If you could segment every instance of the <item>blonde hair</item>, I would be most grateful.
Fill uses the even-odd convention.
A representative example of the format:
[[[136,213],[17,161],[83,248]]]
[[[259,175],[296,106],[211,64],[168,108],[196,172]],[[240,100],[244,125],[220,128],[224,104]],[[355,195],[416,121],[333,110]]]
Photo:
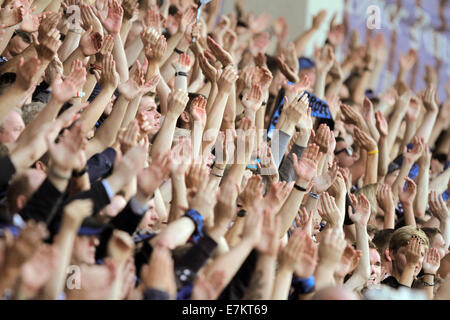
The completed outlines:
[[[404,226],[404,227],[397,229],[392,235],[391,239],[389,243],[389,249],[396,251],[400,248],[407,245],[410,239],[414,236],[418,237],[424,245],[428,248],[429,246],[429,240],[426,234],[419,228],[412,226]]]

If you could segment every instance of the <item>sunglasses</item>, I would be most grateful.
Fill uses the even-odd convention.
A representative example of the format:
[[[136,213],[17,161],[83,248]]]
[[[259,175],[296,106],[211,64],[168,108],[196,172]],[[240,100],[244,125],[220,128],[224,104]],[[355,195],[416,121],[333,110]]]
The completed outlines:
[[[15,30],[15,35],[16,35],[22,38],[23,41],[29,44],[31,44],[32,40],[30,35],[29,34],[19,30],[17,30],[16,32]]]
[[[337,155],[345,151],[346,152],[348,156],[352,156],[353,154],[353,150],[351,148],[347,147],[345,148],[344,148],[340,150],[335,152],[334,154]]]

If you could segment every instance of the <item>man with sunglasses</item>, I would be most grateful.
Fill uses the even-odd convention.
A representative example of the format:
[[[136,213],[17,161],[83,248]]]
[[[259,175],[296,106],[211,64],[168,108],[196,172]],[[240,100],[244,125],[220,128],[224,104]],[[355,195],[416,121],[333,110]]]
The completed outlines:
[[[336,140],[336,146],[335,151],[334,153],[339,166],[344,168],[348,168],[352,166],[355,162],[357,159],[353,152],[352,148],[351,148],[345,140],[341,137],[337,137]]]

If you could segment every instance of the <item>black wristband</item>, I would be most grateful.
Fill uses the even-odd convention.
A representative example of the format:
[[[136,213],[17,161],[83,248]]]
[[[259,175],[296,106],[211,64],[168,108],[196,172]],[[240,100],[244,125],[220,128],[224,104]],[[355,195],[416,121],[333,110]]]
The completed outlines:
[[[184,72],[176,72],[175,74],[175,78],[177,76],[183,76],[188,77],[188,73]]]
[[[247,211],[243,209],[241,209],[237,214],[238,217],[245,217],[247,215]]]
[[[83,169],[79,171],[75,170],[72,171],[72,177],[77,178],[78,178],[84,175],[88,170],[88,166],[86,165]]]
[[[308,191],[307,190],[307,189],[300,186],[296,184],[294,184],[294,188],[299,191],[304,192]]]
[[[174,49],[174,50],[177,54],[181,54],[179,55],[186,53],[184,51],[180,50],[177,48]]]

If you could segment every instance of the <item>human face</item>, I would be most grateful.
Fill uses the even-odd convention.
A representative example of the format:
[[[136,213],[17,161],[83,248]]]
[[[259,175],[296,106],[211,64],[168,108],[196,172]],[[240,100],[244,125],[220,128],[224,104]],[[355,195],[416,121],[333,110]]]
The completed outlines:
[[[441,234],[437,234],[433,239],[431,242],[431,248],[434,248],[438,250],[440,260],[443,259],[448,252],[448,251],[445,246],[445,242],[442,235]]]
[[[160,218],[156,210],[153,199],[149,202],[149,207],[143,218],[139,227],[144,230],[151,230],[157,225],[160,220]]]
[[[157,110],[157,107],[155,102],[153,98],[151,97],[144,97],[141,101],[139,108],[139,112],[146,116],[147,120],[147,121],[151,127],[150,135],[155,135],[158,131],[159,130],[161,125],[160,121],[161,115]]]
[[[397,178],[399,174],[399,170],[396,170],[386,175],[385,180],[384,182],[390,186],[392,186],[394,182]]]
[[[402,273],[405,268],[407,264],[407,259],[406,257],[407,247],[405,246],[401,247],[396,251],[392,251],[393,258],[393,269],[394,269],[400,274]],[[419,260],[419,261],[416,265],[414,271],[414,276],[416,277],[419,273],[422,268],[423,261],[425,256],[426,248],[426,247],[422,245],[421,248],[421,254]]]
[[[0,142],[5,144],[8,143],[14,143],[25,129],[25,125],[21,116],[17,111],[12,111],[3,122],[1,126],[0,133]]]
[[[95,264],[95,256],[96,248],[99,244],[99,240],[97,236],[78,236],[75,238],[72,256],[72,263],[77,264],[84,264],[91,265]]]
[[[342,167],[347,168],[352,166],[356,160],[355,154],[349,155],[347,151],[346,152],[347,149],[351,149],[347,142],[343,141],[338,141],[336,144],[335,152],[335,156],[338,162],[338,165]],[[340,152],[341,150],[345,150],[344,151]]]
[[[369,248],[370,269],[371,271],[370,276],[366,284],[369,287],[379,283],[381,279],[381,272],[382,274],[381,265],[381,258],[377,250],[372,248],[370,250]]]

